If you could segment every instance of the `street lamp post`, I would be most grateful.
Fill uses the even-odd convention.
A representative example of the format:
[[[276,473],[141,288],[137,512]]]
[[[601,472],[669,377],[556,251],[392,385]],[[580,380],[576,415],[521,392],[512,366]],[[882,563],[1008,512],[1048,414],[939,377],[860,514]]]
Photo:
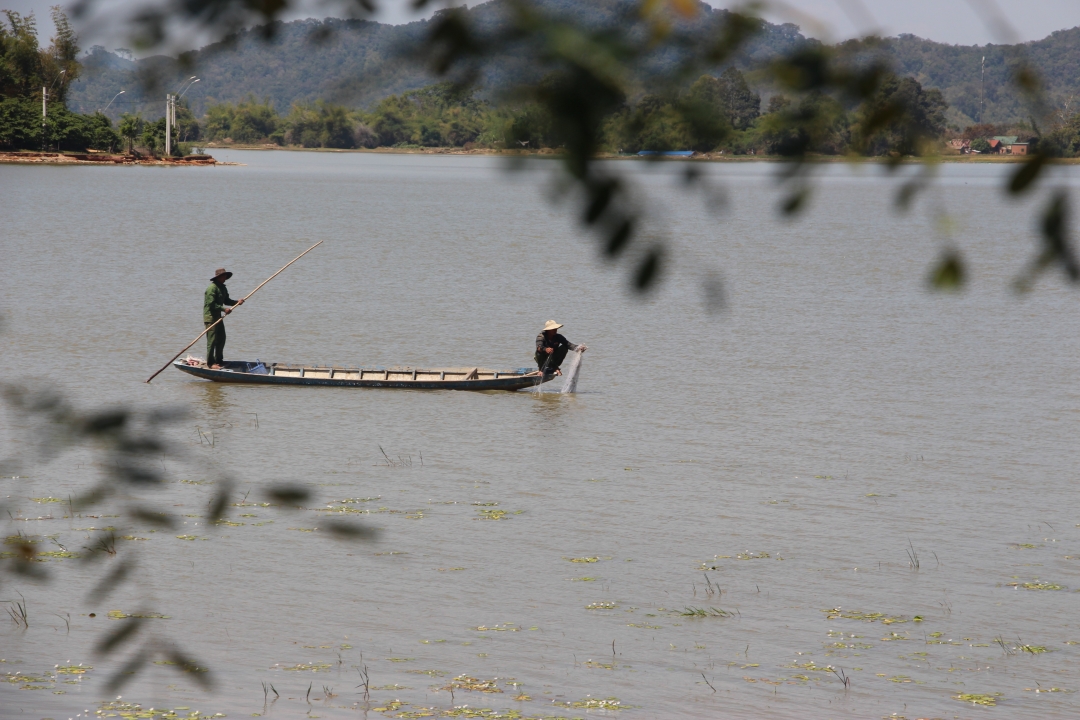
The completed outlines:
[[[66,69],[62,69],[49,87],[42,86],[42,152],[46,151],[47,137],[46,133],[47,123],[47,101],[49,91],[66,72]]]
[[[120,94],[125,94],[126,90],[120,90],[105,107],[104,109],[99,111],[103,114],[108,110],[111,105]]]
[[[166,156],[171,156],[172,136],[172,131],[176,124],[176,103],[187,91],[193,84],[199,82],[200,79],[195,76],[191,76],[185,81],[181,85],[177,92],[166,96]]]

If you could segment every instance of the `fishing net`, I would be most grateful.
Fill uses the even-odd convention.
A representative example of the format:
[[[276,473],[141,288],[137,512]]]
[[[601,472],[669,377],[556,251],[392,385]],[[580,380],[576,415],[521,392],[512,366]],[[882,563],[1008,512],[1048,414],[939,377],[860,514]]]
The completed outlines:
[[[564,372],[565,378],[561,392],[564,394],[576,392],[583,353],[581,350],[576,350],[569,353],[568,366]]]

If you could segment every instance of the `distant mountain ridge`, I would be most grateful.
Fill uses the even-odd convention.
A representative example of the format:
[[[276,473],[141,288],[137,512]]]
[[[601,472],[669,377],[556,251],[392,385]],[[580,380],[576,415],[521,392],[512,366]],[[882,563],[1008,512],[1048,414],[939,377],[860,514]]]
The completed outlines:
[[[366,107],[381,99],[438,81],[422,67],[402,57],[399,49],[423,40],[431,26],[426,19],[398,26],[369,21],[330,19],[277,23],[275,40],[264,42],[258,29],[243,31],[228,43],[213,44],[184,55],[182,60],[161,56],[132,61],[97,46],[83,59],[84,75],[70,88],[69,105],[78,112],[91,112],[104,106],[118,90],[127,90],[110,112],[140,110],[147,119],[162,115],[165,95],[192,73],[202,79],[185,97],[198,117],[211,102],[235,102],[249,95],[269,100],[283,113],[294,103],[323,99]],[[954,46],[906,35],[880,40],[900,74],[915,77],[923,86],[940,88],[950,104],[950,121],[961,126],[978,122],[1009,122],[1029,118],[1023,99],[1008,79],[1022,53],[1042,72],[1052,98],[1059,103],[1080,93],[1080,28],[1059,31],[1042,40],[1018,45]],[[763,30],[733,63],[748,71],[775,55],[818,42],[804,37],[796,25],[763,23]],[[611,26],[635,6],[630,0],[539,0],[544,9],[591,27]],[[484,66],[483,87],[490,90],[533,78],[534,69],[523,58],[505,55]],[[466,11],[480,28],[499,22],[506,7],[504,0],[493,0]],[[699,15],[691,24],[694,32],[704,32],[723,22],[727,12],[702,4]],[[651,67],[659,72],[675,61],[668,53],[650,59]],[[648,86],[648,70],[638,79],[643,88]],[[773,94],[769,87],[757,88],[765,95]],[[851,41],[843,46],[858,47],[860,41]],[[140,81],[154,89],[144,90]]]

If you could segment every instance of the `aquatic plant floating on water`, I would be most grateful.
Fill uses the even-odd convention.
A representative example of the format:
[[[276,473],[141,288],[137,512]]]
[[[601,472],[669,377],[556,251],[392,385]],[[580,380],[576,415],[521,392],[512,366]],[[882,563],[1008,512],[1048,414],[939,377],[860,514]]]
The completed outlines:
[[[197,710],[192,711],[187,707],[178,707],[174,709],[157,709],[153,708],[145,709],[137,703],[126,702],[118,699],[114,701],[103,702],[95,714],[100,717],[118,717],[131,720],[208,720],[227,717],[224,713],[205,714]]]
[[[621,710],[629,706],[624,706],[619,699],[614,697],[602,698],[592,698],[587,696],[585,699],[571,702],[559,702],[553,704],[568,708],[583,709],[616,710]]]
[[[687,607],[678,614],[687,617],[697,618],[718,617],[733,617],[735,613],[714,607],[705,608],[695,607]]]
[[[1002,693],[986,694],[963,693],[953,696],[953,699],[964,702],[982,706],[991,707],[996,706],[998,700],[1004,700]]]
[[[110,610],[107,615],[111,619],[126,619],[130,618],[153,619],[170,619],[169,617],[158,613],[133,613],[129,614],[119,610]]]
[[[462,674],[456,677],[449,683],[441,689],[446,690],[452,690],[456,689],[461,690],[476,691],[493,694],[504,692],[497,685],[498,678],[487,681],[482,681],[477,678]]]
[[[899,623],[905,623],[910,621],[902,616],[890,616],[884,613],[878,612],[872,612],[868,613],[859,611],[847,610],[843,610],[839,607],[821,610],[827,614],[827,619],[835,619],[840,618],[858,620],[869,622],[875,622],[879,621],[883,624],[887,625]],[[914,621],[921,622],[923,617],[915,615]]]
[[[1065,590],[1064,586],[1054,583],[1041,581],[1037,579],[1030,582],[1016,582],[1008,583],[1007,586],[1021,588],[1029,590],[1045,590],[1050,591]]]
[[[286,671],[296,671],[300,672],[309,671],[313,672],[330,671],[332,667],[330,663],[303,663],[291,666],[282,666],[278,665],[271,669],[278,669]]]

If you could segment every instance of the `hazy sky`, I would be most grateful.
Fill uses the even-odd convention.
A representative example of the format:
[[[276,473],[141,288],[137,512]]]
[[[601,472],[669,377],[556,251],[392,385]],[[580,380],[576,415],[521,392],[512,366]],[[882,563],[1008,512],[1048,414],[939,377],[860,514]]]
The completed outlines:
[[[1055,31],[1080,25],[1080,0],[902,0],[787,0],[765,15],[772,22],[794,22],[802,27],[804,34],[826,40],[835,40],[876,31],[885,35],[908,33],[938,41],[956,44],[983,44],[1003,41],[983,22],[987,12],[977,12],[975,8],[1000,8],[1000,14],[1012,27],[1013,39],[1022,41],[1040,39]],[[99,6],[108,10],[99,29],[83,33],[83,48],[98,42],[110,47],[123,44],[123,18],[125,10],[146,4],[146,0],[97,0]],[[0,8],[26,13],[33,11],[37,14],[43,45],[51,35],[52,27],[48,20],[49,6],[66,0],[0,0]],[[410,0],[382,0],[383,11],[378,19],[388,22],[406,22],[417,17],[409,11]],[[305,4],[296,17],[323,17],[328,13],[318,0],[302,0]],[[724,0],[707,0],[716,7],[735,7],[741,3]]]

